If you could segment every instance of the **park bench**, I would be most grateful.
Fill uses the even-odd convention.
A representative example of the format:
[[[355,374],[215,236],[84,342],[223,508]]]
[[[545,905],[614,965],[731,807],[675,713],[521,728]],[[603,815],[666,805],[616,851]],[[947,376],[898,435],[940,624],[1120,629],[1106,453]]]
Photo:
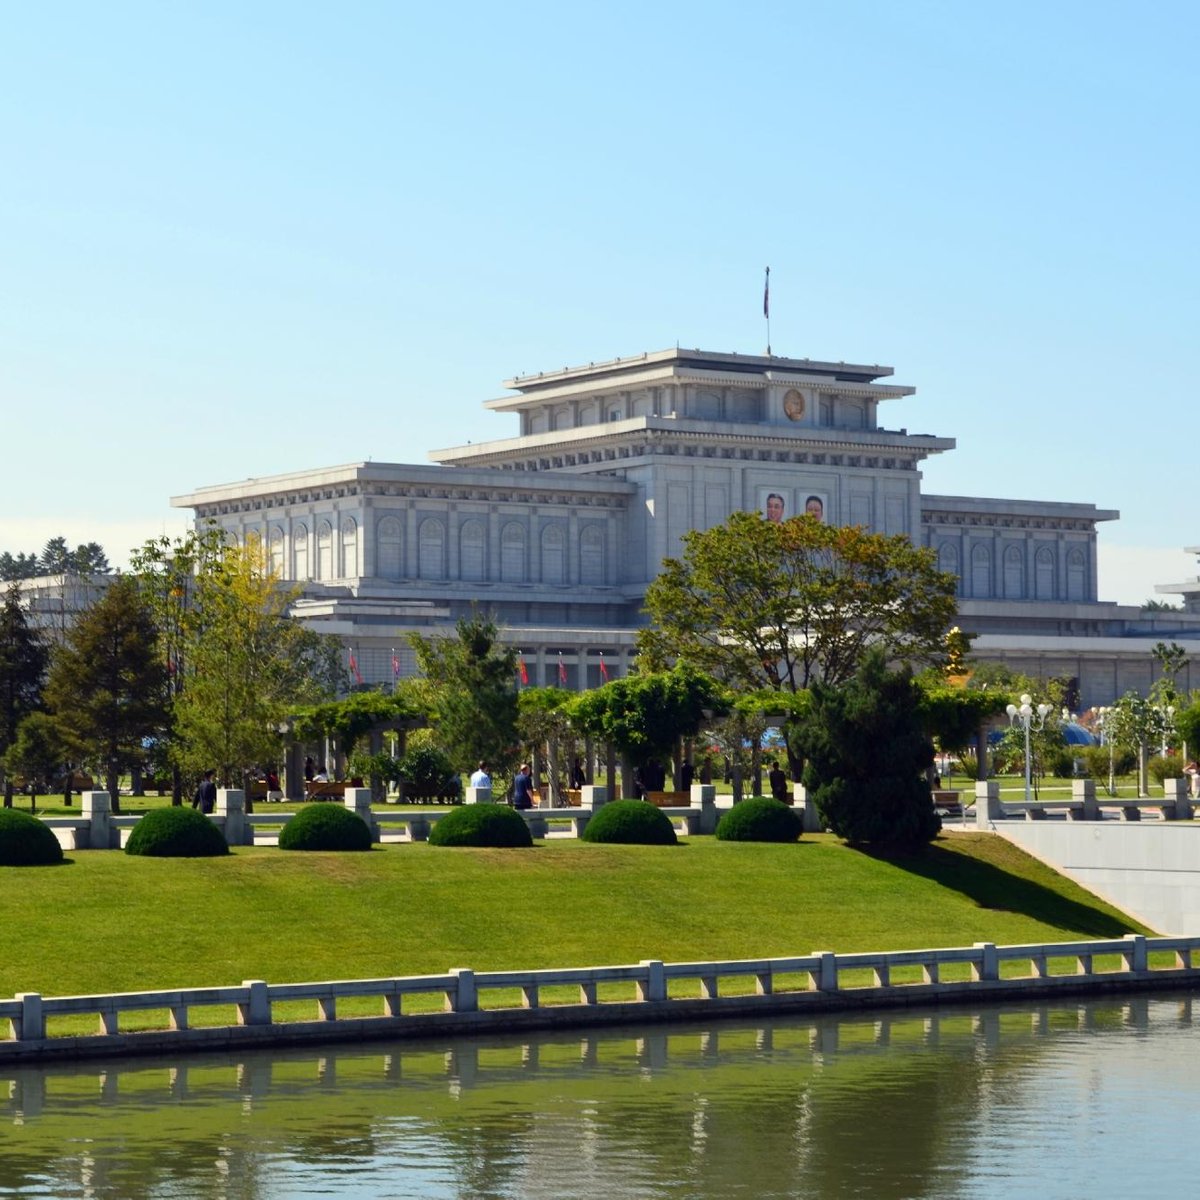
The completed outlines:
[[[305,800],[315,800],[344,799],[346,783],[345,781],[321,781],[311,780],[305,782]]]
[[[686,807],[691,805],[690,792],[683,791],[652,791],[646,793],[645,800],[657,807]]]

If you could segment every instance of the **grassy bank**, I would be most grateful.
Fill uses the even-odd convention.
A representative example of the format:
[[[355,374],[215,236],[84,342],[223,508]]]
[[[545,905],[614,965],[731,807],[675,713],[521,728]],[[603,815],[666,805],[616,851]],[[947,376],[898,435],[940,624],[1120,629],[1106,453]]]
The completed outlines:
[[[132,859],[120,853],[75,853],[65,866],[47,869],[0,868],[0,995],[36,990],[48,995],[231,983],[261,977],[274,982],[441,972],[455,965],[489,969],[620,963],[651,957],[673,960],[746,958],[824,950],[845,951],[1119,936],[1142,928],[999,838],[969,834],[941,838],[924,856],[888,861],[850,850],[830,837],[809,837],[793,846],[722,843],[703,837],[671,849],[556,842],[527,851],[446,850],[419,844],[378,848],[367,854],[291,854],[268,848],[240,849],[227,859],[183,860]]]

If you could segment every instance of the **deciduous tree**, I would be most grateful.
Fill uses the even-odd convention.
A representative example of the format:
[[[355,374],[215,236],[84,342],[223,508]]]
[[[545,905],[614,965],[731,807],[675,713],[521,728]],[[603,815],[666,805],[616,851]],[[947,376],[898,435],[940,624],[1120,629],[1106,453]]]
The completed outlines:
[[[830,685],[845,683],[853,674],[870,646],[880,647],[890,660],[908,664],[944,663],[947,651],[944,637],[956,611],[954,575],[937,570],[934,551],[914,546],[906,537],[877,535],[855,526],[831,526],[804,515],[776,524],[755,513],[737,512],[721,526],[685,534],[683,557],[665,559],[661,574],[648,586],[645,607],[652,624],[639,635],[639,650],[653,668],[685,657],[702,669],[740,687],[798,691],[819,679]]]

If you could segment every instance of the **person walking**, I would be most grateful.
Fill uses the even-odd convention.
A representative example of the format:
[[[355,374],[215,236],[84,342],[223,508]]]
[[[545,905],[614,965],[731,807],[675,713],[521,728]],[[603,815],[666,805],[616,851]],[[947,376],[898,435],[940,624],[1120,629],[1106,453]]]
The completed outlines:
[[[214,813],[217,791],[214,780],[215,771],[209,768],[204,774],[202,781],[198,786],[191,806],[206,814]]]
[[[522,763],[519,767],[513,781],[513,808],[519,810],[526,810],[533,808],[533,787],[529,764]]]
[[[487,769],[487,763],[484,761],[480,761],[475,772],[474,771],[470,777],[469,783],[471,787],[478,788],[492,788],[492,781]]]

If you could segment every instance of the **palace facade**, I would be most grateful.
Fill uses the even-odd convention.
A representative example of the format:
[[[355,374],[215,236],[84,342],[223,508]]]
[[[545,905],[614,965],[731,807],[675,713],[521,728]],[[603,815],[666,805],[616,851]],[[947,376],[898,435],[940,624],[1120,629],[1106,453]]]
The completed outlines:
[[[511,379],[506,395],[483,406],[516,419],[515,436],[430,452],[433,465],[362,462],[209,486],[171,500],[240,539],[256,533],[280,576],[303,585],[295,617],[345,640],[367,682],[391,681],[393,653],[404,675],[416,670],[406,633],[446,631],[475,604],[494,614],[525,659],[530,683],[591,687],[628,670],[647,586],[686,531],[719,525],[735,510],[755,510],[774,520],[807,510],[825,520],[909,538],[936,551],[940,567],[959,576],[960,626],[976,635],[975,656],[999,659],[1034,675],[1075,677],[1082,707],[1109,701],[1130,688],[1145,692],[1157,670],[1149,648],[1158,640],[1194,641],[1200,656],[1200,612],[1151,612],[1101,601],[1097,595],[1096,526],[1120,514],[1094,505],[925,494],[919,464],[954,448],[954,440],[883,423],[915,389],[890,382],[891,367],[674,349]]]

